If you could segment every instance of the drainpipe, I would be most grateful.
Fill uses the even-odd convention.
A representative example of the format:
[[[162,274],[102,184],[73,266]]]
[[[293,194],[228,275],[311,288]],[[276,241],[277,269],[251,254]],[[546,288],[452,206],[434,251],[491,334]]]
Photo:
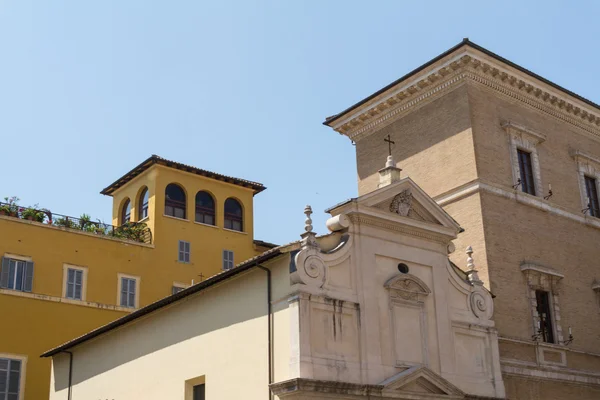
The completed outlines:
[[[257,267],[267,272],[267,294],[268,324],[268,381],[269,385],[273,383],[272,356],[273,351],[272,348],[272,304],[271,306],[272,298],[272,289],[271,270],[261,265],[257,265]],[[268,396],[269,400],[273,398],[270,388],[268,390]]]
[[[69,351],[64,350],[61,352],[69,354],[69,368],[68,387],[68,400],[71,400],[72,392],[72,375],[73,357],[73,353]]]

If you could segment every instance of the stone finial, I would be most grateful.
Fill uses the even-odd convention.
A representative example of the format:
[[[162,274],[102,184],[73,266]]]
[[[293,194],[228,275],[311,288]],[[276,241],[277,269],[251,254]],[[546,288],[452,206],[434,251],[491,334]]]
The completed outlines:
[[[312,212],[312,209],[310,205],[307,205],[304,210],[304,214],[306,215],[305,224],[304,228],[305,232],[301,234],[302,239],[301,243],[302,247],[319,247],[316,238],[316,233],[312,231],[313,229],[311,216]]]
[[[396,165],[392,155],[388,155],[384,168],[378,171],[380,176],[380,182],[378,186],[380,188],[389,185],[398,181],[401,179],[401,174],[402,169],[396,167]]]
[[[466,253],[468,257],[467,260],[467,273],[469,281],[473,284],[479,285],[483,285],[483,282],[479,279],[478,275],[478,271],[475,268],[475,266],[473,258],[472,259],[473,250],[471,246],[467,246]]]
[[[313,227],[312,224],[312,220],[310,217],[313,212],[312,213],[312,209],[310,205],[307,205],[304,210],[304,214],[306,215],[305,226],[305,231],[308,232],[312,232]]]

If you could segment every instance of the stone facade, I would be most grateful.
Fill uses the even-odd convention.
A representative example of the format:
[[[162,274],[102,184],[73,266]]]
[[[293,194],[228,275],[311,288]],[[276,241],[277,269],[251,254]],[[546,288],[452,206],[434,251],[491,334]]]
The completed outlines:
[[[325,122],[356,142],[360,194],[376,190],[377,168],[388,150],[383,138],[389,134],[396,144],[392,152],[404,176],[409,176],[437,201],[465,230],[455,242],[458,249],[471,244],[476,251],[480,277],[495,295],[495,318],[500,336],[500,354],[508,399],[597,399],[600,391],[600,311],[598,300],[600,220],[581,211],[586,208],[585,189],[582,185],[584,173],[595,178],[600,168],[600,114],[598,107],[520,68],[469,42],[464,42],[416,73],[362,104]],[[554,343],[545,343],[539,338],[536,290],[549,292]],[[518,184],[519,165],[515,157],[517,147],[531,153],[536,195],[524,194]],[[450,257],[457,263],[462,261],[457,253]],[[569,326],[574,340],[569,341]]]

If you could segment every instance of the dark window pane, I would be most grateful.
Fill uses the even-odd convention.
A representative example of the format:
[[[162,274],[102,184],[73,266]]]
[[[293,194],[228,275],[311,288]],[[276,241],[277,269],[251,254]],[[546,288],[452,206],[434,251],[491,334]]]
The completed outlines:
[[[537,290],[536,293],[537,310],[540,320],[540,332],[537,332],[541,335],[543,342],[554,343],[553,333],[553,329],[549,293],[541,290]]]
[[[596,179],[591,177],[586,176],[585,178],[586,192],[589,210],[590,215],[596,217],[600,217],[600,204],[598,196],[597,183]]]
[[[130,221],[131,204],[129,199],[126,199],[125,202],[122,207],[121,218],[121,224],[123,224]]]
[[[199,385],[194,386],[193,391],[193,400],[205,400],[205,385],[203,384]]]
[[[518,155],[519,167],[520,171],[521,187],[523,192],[535,195],[535,185],[534,181],[532,165],[531,160],[531,153],[521,150],[517,150]]]
[[[165,194],[165,215],[173,216],[179,218],[185,219],[186,199],[185,193],[182,188],[175,184],[170,184],[166,187]]]

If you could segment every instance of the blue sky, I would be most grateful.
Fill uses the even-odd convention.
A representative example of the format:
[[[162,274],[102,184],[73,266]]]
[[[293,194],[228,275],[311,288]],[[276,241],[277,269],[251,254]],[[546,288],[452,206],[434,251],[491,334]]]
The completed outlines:
[[[598,76],[600,25],[600,2],[526,1],[485,2],[481,1],[216,1],[0,1],[0,135],[3,165],[0,181],[0,197],[18,195],[23,205],[38,204],[55,212],[76,216],[84,212],[110,222],[111,198],[100,195],[99,191],[152,153],[212,171],[262,182],[269,189],[255,197],[255,238],[281,243],[297,239],[303,228],[303,207],[312,204],[316,231],[325,233],[323,209],[357,194],[354,148],[347,139],[320,124],[326,116],[337,113],[461,41],[463,36],[593,101],[600,102],[600,80]]]

